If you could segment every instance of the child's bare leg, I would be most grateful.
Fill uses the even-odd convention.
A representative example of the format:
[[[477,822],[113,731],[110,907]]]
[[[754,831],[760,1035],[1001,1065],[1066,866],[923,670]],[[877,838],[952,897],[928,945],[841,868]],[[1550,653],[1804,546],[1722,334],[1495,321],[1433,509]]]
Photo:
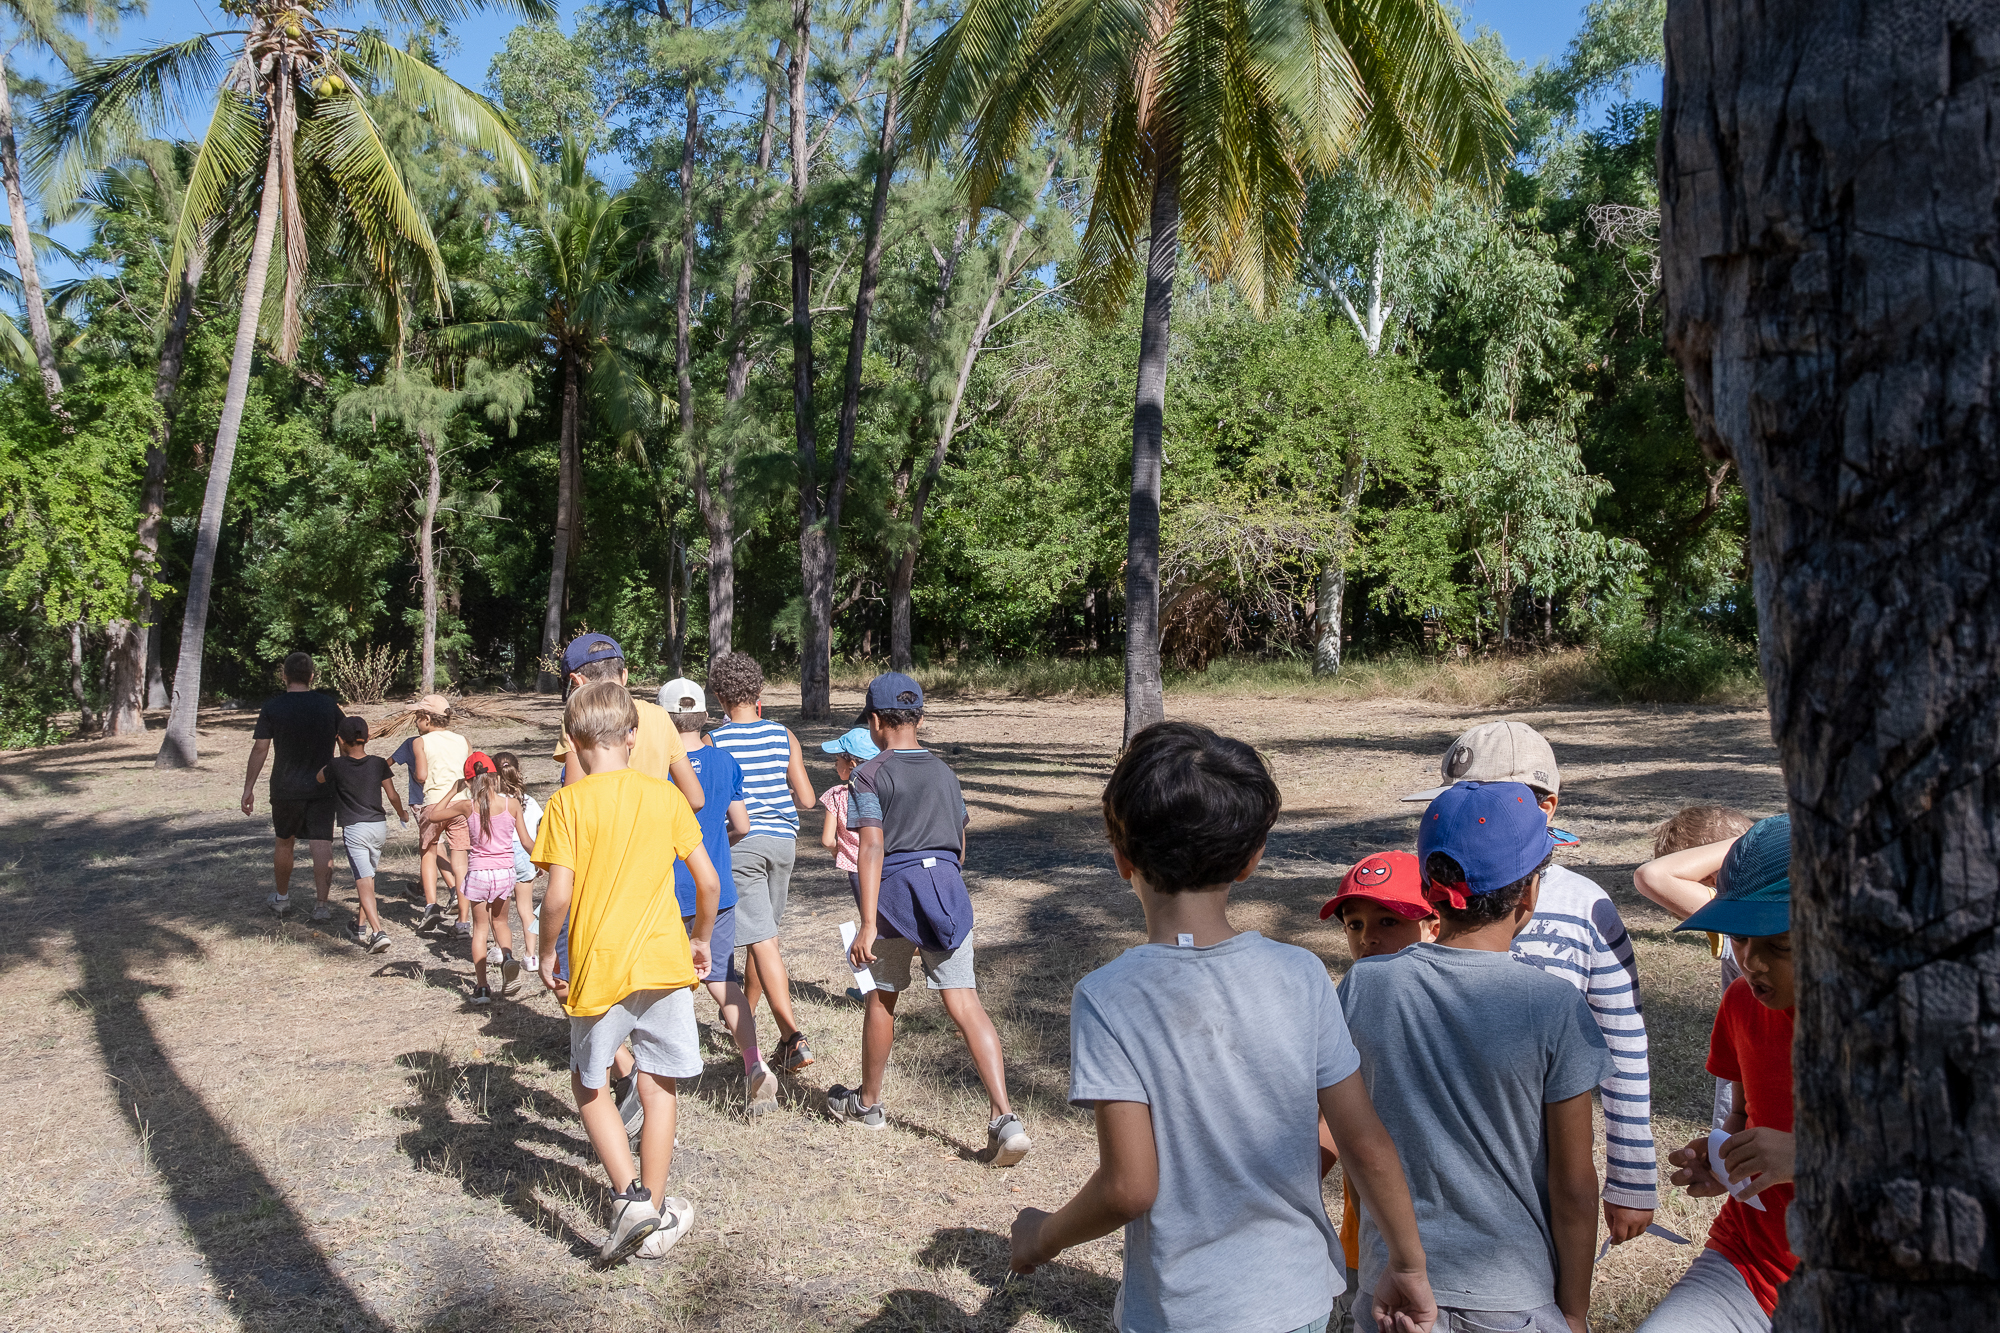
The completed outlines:
[[[707,982],[708,992],[717,1004],[720,1016],[746,1061],[746,1066],[761,1057],[754,1011],[748,1004],[742,988],[736,981]]]
[[[677,1108],[677,1083],[676,1079],[639,1071],[637,1085],[645,1117],[640,1137],[640,1179],[650,1193],[654,1207],[659,1208],[666,1195],[666,1183],[673,1155]]]
[[[863,1077],[860,1092],[864,1104],[871,1106],[880,1104],[887,1062],[893,1042],[897,992],[877,989],[865,997],[862,1051]]]
[[[420,852],[420,883],[427,907],[437,905],[437,884],[439,871],[436,844]]]
[[[475,967],[476,985],[487,986],[486,944],[492,917],[489,903],[482,902],[471,903],[472,930],[471,947]]]
[[[290,880],[294,864],[294,840],[289,838],[275,839],[273,858],[273,872],[276,893],[282,898],[288,895]]]
[[[382,930],[375,894],[375,880],[372,876],[364,879],[357,879],[356,886],[358,914],[362,928],[371,934]]]
[[[333,853],[331,840],[311,839],[309,843],[317,901],[320,905],[329,902],[333,875]]]
[[[749,960],[744,987],[747,1006],[754,1011],[760,991],[768,1001],[782,1040],[800,1030],[794,1016],[788,980],[777,937],[746,946]]]
[[[612,1079],[621,1081],[631,1077],[636,1067],[636,1060],[629,1046],[621,1045],[615,1052],[611,1068]]]
[[[572,1069],[572,1084],[580,1115],[594,1152],[605,1169],[614,1191],[624,1192],[636,1175],[623,1122],[609,1088],[590,1089],[583,1084],[580,1072]]]
[[[489,910],[494,941],[504,950],[512,952],[512,935],[509,921],[507,900],[503,898],[490,905]],[[497,911],[490,910],[497,907]]]
[[[457,906],[460,920],[468,919],[470,912],[470,902],[464,894],[464,884],[467,876],[468,850],[454,846],[449,851],[452,882],[452,886],[457,898]]]
[[[991,1120],[1010,1113],[1005,1081],[1002,1047],[995,1028],[975,989],[954,987],[939,992],[945,1008],[964,1038],[991,1103]]]

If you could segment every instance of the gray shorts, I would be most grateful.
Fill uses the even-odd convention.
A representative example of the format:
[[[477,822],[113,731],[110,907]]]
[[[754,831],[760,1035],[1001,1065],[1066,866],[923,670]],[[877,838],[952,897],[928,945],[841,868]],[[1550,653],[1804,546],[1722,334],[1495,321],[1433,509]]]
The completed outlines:
[[[600,1015],[571,1018],[571,1068],[579,1073],[584,1087],[596,1089],[606,1086],[609,1068],[620,1045],[629,1037],[638,1069],[662,1077],[696,1077],[703,1070],[693,999],[693,986],[670,990],[645,990],[632,993]]]
[[[920,949],[915,942],[900,937],[877,940],[874,946],[875,963],[869,969],[879,988],[886,991],[899,992],[909,989],[912,983],[912,961],[919,953],[928,988],[934,990],[959,989],[976,989],[974,970],[974,947],[969,933],[959,946],[951,950]]]
[[[737,892],[736,917],[736,944],[743,947],[776,938],[788,900],[789,886],[797,850],[796,839],[752,833],[731,846],[732,873]]]
[[[1432,1333],[1570,1333],[1570,1328],[1558,1304],[1552,1303],[1534,1309],[1517,1311],[1494,1311],[1439,1307]],[[1356,1292],[1352,1304],[1357,1328],[1370,1326],[1373,1306],[1372,1292]]]
[[[1640,1328],[1638,1333],[1769,1333],[1772,1324],[1735,1266],[1719,1252],[1705,1249],[1695,1258],[1687,1273],[1675,1283]]]
[[[388,826],[386,821],[345,825],[341,831],[343,844],[354,875],[357,880],[372,879],[376,876],[388,838]]]

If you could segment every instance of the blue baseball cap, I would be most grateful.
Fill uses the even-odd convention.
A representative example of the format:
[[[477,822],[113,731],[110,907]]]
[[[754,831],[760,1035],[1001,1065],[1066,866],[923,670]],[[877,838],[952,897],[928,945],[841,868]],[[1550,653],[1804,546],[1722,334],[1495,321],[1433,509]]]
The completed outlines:
[[[1444,790],[1427,805],[1418,830],[1418,862],[1428,900],[1463,910],[1468,896],[1482,896],[1523,880],[1550,855],[1553,843],[1547,819],[1533,790],[1523,783],[1462,781]],[[1445,853],[1461,867],[1464,878],[1454,885],[1430,880],[1427,867],[1433,853]]]
[[[1718,873],[1716,898],[1681,923],[1676,930],[1710,932],[1741,937],[1764,937],[1789,931],[1789,870],[1791,850],[1789,815],[1777,815],[1757,822],[1731,846]]]
[[[624,655],[618,643],[609,636],[601,633],[591,632],[583,634],[572,640],[564,650],[563,663],[565,672],[574,673],[591,662],[615,658],[622,659]]]
[[[913,710],[925,707],[922,686],[909,675],[898,672],[888,672],[876,676],[868,686],[862,721],[875,710]]]
[[[847,754],[861,761],[872,759],[881,752],[874,743],[869,730],[866,726],[856,726],[833,740],[823,742],[820,748],[827,754]]]

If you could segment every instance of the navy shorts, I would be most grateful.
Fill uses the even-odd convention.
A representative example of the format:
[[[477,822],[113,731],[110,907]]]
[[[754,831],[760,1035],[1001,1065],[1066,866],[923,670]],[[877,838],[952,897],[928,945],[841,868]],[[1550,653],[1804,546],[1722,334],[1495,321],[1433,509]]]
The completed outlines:
[[[304,837],[311,841],[331,841],[334,835],[336,800],[329,795],[303,800],[272,798],[270,805],[275,837],[281,841]]]
[[[741,981],[741,974],[734,964],[736,926],[734,905],[718,910],[711,938],[711,966],[707,975],[702,978],[703,982],[720,983],[733,980]],[[684,929],[691,930],[694,916],[683,917]]]

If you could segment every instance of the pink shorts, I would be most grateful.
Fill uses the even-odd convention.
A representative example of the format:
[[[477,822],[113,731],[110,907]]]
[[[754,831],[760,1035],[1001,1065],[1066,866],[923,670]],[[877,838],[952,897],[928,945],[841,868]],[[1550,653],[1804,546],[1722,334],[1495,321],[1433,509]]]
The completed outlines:
[[[465,879],[462,892],[470,901],[489,903],[508,899],[516,884],[514,869],[510,866],[504,868],[470,870]]]

